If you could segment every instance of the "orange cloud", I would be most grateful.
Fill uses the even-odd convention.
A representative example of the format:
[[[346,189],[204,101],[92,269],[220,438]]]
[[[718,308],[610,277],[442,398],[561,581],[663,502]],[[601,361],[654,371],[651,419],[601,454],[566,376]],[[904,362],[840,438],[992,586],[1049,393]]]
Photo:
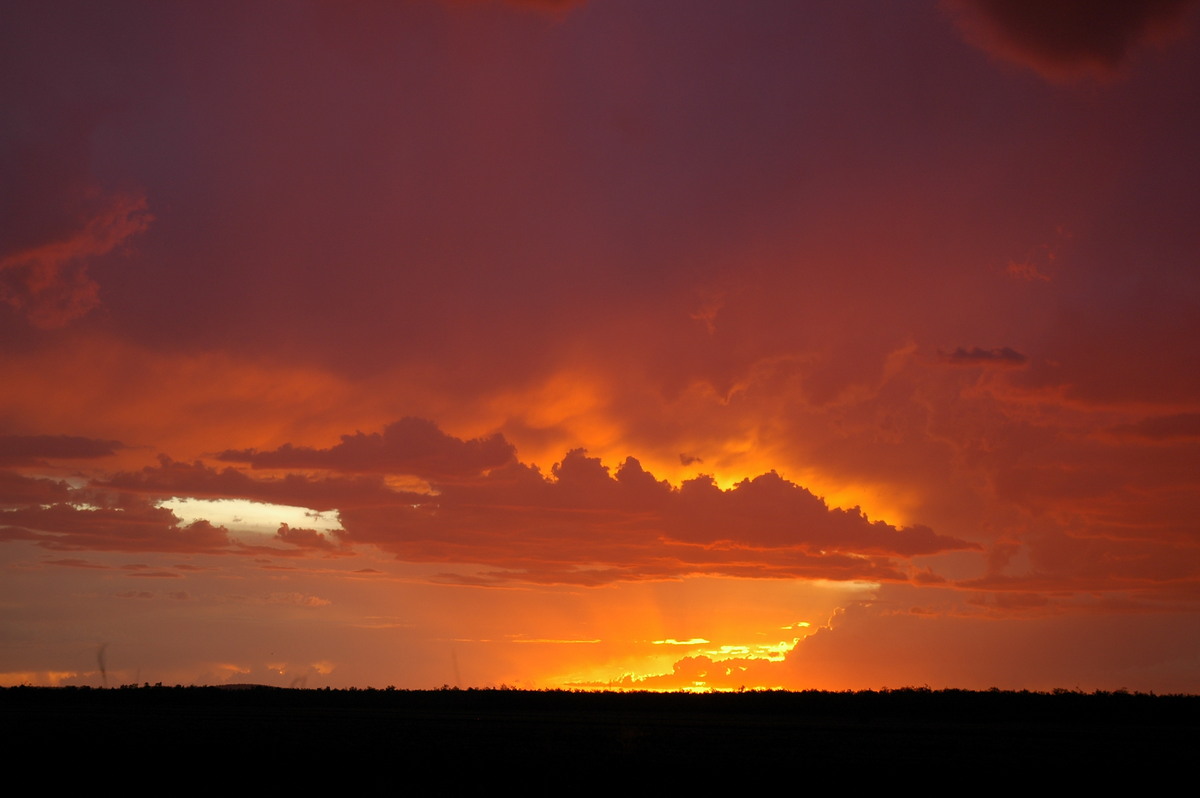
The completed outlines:
[[[975,543],[937,533],[925,526],[898,527],[868,519],[861,511],[830,508],[819,497],[771,472],[721,490],[709,476],[686,480],[678,487],[657,479],[630,456],[613,472],[582,450],[572,450],[546,474],[515,460],[512,446],[500,436],[465,441],[446,434],[428,421],[405,419],[376,434],[344,436],[340,445],[322,451],[285,446],[267,454],[266,466],[323,467],[323,478],[295,472],[258,479],[232,467],[217,470],[198,462],[186,465],[162,455],[158,466],[113,474],[69,494],[74,504],[97,506],[90,511],[61,503],[48,510],[28,506],[8,515],[7,524],[46,535],[71,533],[70,539],[39,538],[45,545],[86,546],[84,529],[97,527],[97,547],[117,547],[125,523],[133,547],[144,545],[143,528],[152,516],[159,529],[176,529],[177,519],[165,508],[150,509],[147,501],[171,498],[238,498],[338,512],[344,532],[338,533],[338,545],[371,544],[408,562],[445,562],[482,568],[478,573],[444,574],[444,580],[483,584],[510,582],[590,584],[711,574],[756,578],[820,578],[846,580],[903,581],[908,578],[894,561],[942,552],[977,550]],[[305,548],[329,550],[335,541],[314,532],[284,527],[276,539]],[[428,480],[430,493],[388,487],[387,480],[408,475]],[[46,492],[45,481],[13,481],[14,500]],[[228,459],[256,459],[257,453],[241,453]]]
[[[17,350],[0,353],[0,381],[7,387],[0,395],[0,415],[23,418],[22,431],[61,430],[100,441],[121,440],[122,448],[113,448],[116,465],[142,465],[148,450],[193,459],[213,452],[214,446],[230,447],[277,446],[281,440],[327,440],[350,425],[383,423],[374,397],[389,390],[392,396],[404,396],[403,387],[383,384],[371,389],[323,370],[286,364],[266,365],[247,358],[216,352],[180,353],[141,346],[101,333],[77,334],[70,330],[62,339],[35,352]],[[177,422],[182,415],[190,419],[188,424]]]
[[[1194,19],[1193,4],[963,0],[947,7],[976,45],[1054,79],[1112,79],[1102,91],[1064,94],[1015,69],[993,69],[937,8],[891,2],[865,18],[855,4],[697,4],[686,26],[667,4],[492,1],[204,5],[14,4],[0,45],[6,117],[15,120],[0,145],[0,532],[10,566],[0,584],[24,640],[67,639],[71,630],[142,621],[89,597],[111,597],[113,576],[186,575],[195,646],[187,678],[296,677],[296,665],[339,658],[336,680],[365,680],[403,668],[407,685],[454,682],[450,648],[458,649],[466,683],[587,658],[591,680],[622,674],[621,658],[654,657],[676,679],[718,678],[735,687],[726,647],[748,642],[711,633],[720,603],[734,627],[769,593],[789,608],[811,587],[879,602],[799,644],[789,663],[745,684],[800,686],[829,650],[823,684],[839,669],[874,679],[896,649],[896,673],[971,673],[973,635],[1097,612],[1174,615],[1184,637],[1192,618],[1179,612],[1197,606],[1200,469],[1197,468],[1200,314],[1196,314],[1197,50],[1175,45],[1149,55],[1148,44]],[[303,650],[251,662],[266,623]],[[296,606],[228,595],[321,596],[322,631]],[[221,601],[243,599],[254,607],[236,645]],[[49,550],[106,566],[41,568]],[[54,653],[1,670],[55,672]],[[651,640],[715,640],[712,650],[653,646]],[[818,617],[785,609],[758,628]],[[135,570],[121,563],[127,551],[149,552]],[[137,636],[163,640],[147,619]]]

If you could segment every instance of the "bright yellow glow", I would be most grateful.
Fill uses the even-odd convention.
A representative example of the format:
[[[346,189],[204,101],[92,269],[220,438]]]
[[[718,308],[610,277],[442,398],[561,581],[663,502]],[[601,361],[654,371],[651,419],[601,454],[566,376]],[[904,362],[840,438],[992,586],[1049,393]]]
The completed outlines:
[[[540,634],[529,633],[526,639],[563,640],[597,639],[594,645],[511,646],[529,651],[504,654],[512,670],[502,680],[515,685],[520,678],[539,688],[661,690],[755,689],[777,687],[785,681],[783,661],[794,648],[846,602],[871,597],[879,587],[876,583],[696,577],[677,581],[626,583],[602,588],[603,595],[590,591],[566,591],[558,601],[523,607],[522,624],[537,623]],[[560,624],[575,634],[554,634]],[[544,615],[547,609],[562,615]]]
[[[914,510],[918,504],[918,496],[903,493],[894,485],[886,486],[836,481],[814,470],[805,470],[796,474],[791,480],[802,485],[815,495],[820,496],[830,508],[850,509],[857,507],[872,521],[881,521],[896,526],[912,525]]]
[[[761,659],[773,661],[781,661],[795,646],[801,638],[795,638],[790,641],[783,641],[772,644],[722,645],[716,649],[703,651],[704,655],[716,662],[732,659],[746,659],[750,660]]]
[[[315,512],[305,508],[235,499],[210,500],[190,498],[173,498],[159,502],[157,506],[169,508],[185,524],[204,519],[215,526],[223,526],[231,532],[245,533],[273,537],[284,522],[291,528],[313,529],[319,532],[329,532],[341,528],[335,512]]]
[[[868,593],[873,593],[881,588],[881,584],[862,580],[837,581],[821,579],[811,581],[812,585],[822,590],[837,591],[844,593],[851,593],[855,592]],[[803,626],[809,626],[805,622]]]
[[[219,672],[224,672],[226,680],[235,677],[249,675],[252,671],[250,668],[243,666],[227,663],[221,663],[210,666],[215,670]]]

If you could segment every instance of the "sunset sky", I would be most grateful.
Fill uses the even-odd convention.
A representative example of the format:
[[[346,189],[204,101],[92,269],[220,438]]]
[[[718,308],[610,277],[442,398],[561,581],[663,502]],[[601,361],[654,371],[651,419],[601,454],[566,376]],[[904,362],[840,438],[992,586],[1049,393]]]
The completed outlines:
[[[973,0],[171,0],[6,0],[0,8],[0,685],[257,684],[309,686],[693,689],[942,687],[1200,692],[1200,3]]]

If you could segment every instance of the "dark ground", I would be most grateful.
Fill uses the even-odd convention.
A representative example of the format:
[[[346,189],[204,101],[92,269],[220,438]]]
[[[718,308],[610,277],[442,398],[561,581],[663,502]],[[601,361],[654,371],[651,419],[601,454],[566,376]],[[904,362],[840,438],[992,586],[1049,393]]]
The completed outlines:
[[[425,784],[419,791],[516,782],[524,793],[600,784],[713,785],[736,782],[757,791],[818,778],[836,786],[942,780],[973,790],[989,783],[1084,779],[1096,783],[1136,779],[1140,790],[1194,774],[1200,759],[1200,697],[1117,693],[894,690],[850,693],[774,692],[695,694],[532,692],[512,690],[310,690],[152,687],[106,689],[17,687],[0,690],[0,745],[8,762],[29,764],[55,753],[55,776],[95,786],[152,772],[177,783],[294,789],[334,783],[373,791]]]

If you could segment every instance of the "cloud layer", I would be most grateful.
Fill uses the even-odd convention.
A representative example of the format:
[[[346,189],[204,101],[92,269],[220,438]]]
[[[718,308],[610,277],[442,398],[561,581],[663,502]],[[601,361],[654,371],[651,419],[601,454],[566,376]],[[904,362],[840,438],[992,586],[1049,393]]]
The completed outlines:
[[[1075,669],[1099,688],[1197,685],[1194,622],[1200,591],[1200,403],[1196,212],[1200,204],[1200,54],[1195,3],[835,2],[442,2],[173,4],[8,2],[0,36],[0,500],[0,614],[16,645],[0,650],[0,679],[98,684],[93,652],[107,641],[108,677],[322,684],[568,684],[874,686],[888,674],[1038,687]],[[1135,663],[1096,632],[1107,622],[1147,654]]]

